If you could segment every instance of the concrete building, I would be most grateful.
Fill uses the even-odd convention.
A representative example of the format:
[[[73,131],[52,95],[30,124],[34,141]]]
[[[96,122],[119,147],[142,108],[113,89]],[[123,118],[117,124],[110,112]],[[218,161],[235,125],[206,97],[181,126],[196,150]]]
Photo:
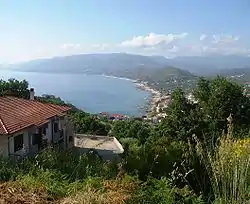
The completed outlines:
[[[34,94],[32,89],[29,100],[13,97],[0,97],[0,154],[7,157],[11,156],[19,158],[28,155],[32,155],[36,153],[40,150],[50,145],[57,145],[63,149],[68,149],[73,147],[73,130],[66,113],[71,109],[65,106],[61,106],[50,104],[45,104],[34,100]]]
[[[91,150],[95,150],[98,154],[100,156],[104,159],[107,160],[119,159],[119,154],[122,154],[124,151],[123,147],[115,137],[101,136],[94,135],[76,134],[74,138],[74,144],[75,148],[77,148],[80,153],[86,153],[90,151]]]

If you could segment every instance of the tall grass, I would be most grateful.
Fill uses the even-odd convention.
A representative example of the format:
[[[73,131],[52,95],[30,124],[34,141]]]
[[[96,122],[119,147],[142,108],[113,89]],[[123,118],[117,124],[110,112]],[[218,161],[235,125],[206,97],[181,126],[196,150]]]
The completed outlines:
[[[212,189],[210,193],[210,197],[207,199],[209,203],[220,204],[242,204],[249,203],[250,201],[248,194],[249,176],[250,170],[249,166],[250,162],[250,139],[233,139],[232,134],[232,124],[229,124],[228,134],[221,137],[215,147],[214,151],[209,150],[195,135],[194,137],[196,144],[196,153],[197,153],[201,163],[203,164],[207,173],[209,177]]]
[[[109,179],[117,175],[117,164],[114,162],[106,162],[102,160],[95,154],[86,154],[80,155],[76,152],[59,151],[54,149],[49,148],[34,157],[30,158],[26,158],[22,160],[14,162],[0,157],[0,182],[4,182],[9,181],[14,186],[19,188],[20,187],[28,192],[35,192],[38,190],[42,190],[48,193],[48,195],[54,198],[58,198],[73,195],[77,192],[83,190],[91,183],[91,185],[99,188],[100,183],[104,180]]]

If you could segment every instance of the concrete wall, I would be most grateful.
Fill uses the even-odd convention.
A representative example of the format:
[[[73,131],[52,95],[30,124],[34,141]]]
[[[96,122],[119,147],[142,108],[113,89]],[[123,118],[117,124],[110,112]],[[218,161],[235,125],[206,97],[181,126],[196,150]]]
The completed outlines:
[[[16,133],[11,136],[9,136],[9,154],[13,154],[12,155],[16,154],[22,156],[23,156],[29,153],[30,149],[31,140],[30,137],[30,132],[35,130],[33,128],[30,128],[26,129],[22,131],[20,131]],[[24,149],[20,150],[16,152],[14,150],[14,137],[19,135],[22,134],[23,134],[23,137]]]
[[[49,144],[53,143],[52,138],[52,129],[53,131],[52,126],[52,120],[50,120],[48,124],[48,131],[47,129],[48,133],[47,135],[48,141]]]
[[[65,131],[65,141],[67,141],[66,146],[66,148],[64,149],[69,149],[73,148],[74,144],[74,139],[73,126],[70,121],[68,117],[69,116],[65,116],[65,126],[66,124]],[[69,139],[72,135],[73,139],[72,140],[70,143]]]
[[[6,136],[0,135],[0,155],[4,155],[2,156],[7,157],[8,155],[8,136]]]
[[[114,152],[115,151],[107,150],[95,149],[93,150],[101,157],[103,158],[101,159],[108,160],[118,160],[120,159],[120,155],[119,154]],[[75,147],[80,154],[88,153],[91,149],[92,151],[93,149],[87,148]]]

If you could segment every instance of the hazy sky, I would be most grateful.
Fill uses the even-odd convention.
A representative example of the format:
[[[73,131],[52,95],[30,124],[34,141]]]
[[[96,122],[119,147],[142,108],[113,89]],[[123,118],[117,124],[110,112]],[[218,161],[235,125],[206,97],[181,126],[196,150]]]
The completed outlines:
[[[231,54],[250,55],[250,0],[78,0],[0,0],[0,63],[9,63],[47,57],[75,54],[77,53],[110,52],[129,52],[149,55],[153,54],[162,55],[169,57],[183,55],[196,55],[216,53],[225,54]]]

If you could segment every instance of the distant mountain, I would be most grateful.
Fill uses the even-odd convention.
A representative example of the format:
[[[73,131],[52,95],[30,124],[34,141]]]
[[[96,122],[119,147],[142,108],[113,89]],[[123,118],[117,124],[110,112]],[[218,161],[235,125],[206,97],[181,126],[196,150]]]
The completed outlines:
[[[159,72],[162,72],[164,78],[171,67],[175,70],[185,70],[195,75],[201,75],[201,76],[222,74],[227,70],[238,68],[250,67],[250,57],[239,56],[235,55],[226,55],[192,56],[176,57],[171,59],[167,59],[162,56],[146,56],[123,53],[107,53],[105,54],[84,54],[60,57],[56,57],[49,59],[41,59],[23,63],[12,65],[11,69],[23,71],[27,71],[44,72],[48,73],[52,72],[61,73],[77,73],[98,74],[102,74],[133,78],[135,79],[148,78],[148,76],[157,74],[161,78]],[[179,75],[185,74],[182,71]],[[238,71],[241,72],[240,68]]]
[[[228,69],[224,69],[220,71],[218,75],[226,77],[233,80],[234,81],[240,83],[250,82],[250,67],[248,68],[242,68]]]
[[[121,71],[132,70],[136,68],[141,67],[149,69],[153,69],[160,68],[167,65],[167,58],[162,57],[135,55],[123,53],[113,53],[109,54],[85,54],[69,56],[61,57],[57,57],[49,59],[37,60],[24,63],[16,65],[12,68],[15,69],[25,71],[48,72],[65,72],[85,73],[102,74],[100,73],[106,74],[113,73],[117,71]]]
[[[171,61],[162,56],[149,56],[135,55],[123,53],[112,53],[110,54],[87,54],[77,55],[62,57],[57,57],[49,59],[36,60],[12,66],[12,69],[15,70],[31,72],[58,73],[75,73],[98,74],[102,74],[115,76],[120,77],[124,77],[141,81],[146,81],[155,87],[168,90],[174,88],[178,86],[189,87],[189,84],[185,82],[187,81],[196,79],[195,76],[186,70],[182,70],[168,65],[170,64],[167,64]]]
[[[115,74],[127,73],[133,70],[142,70],[139,68],[148,69],[155,69],[172,66],[173,67],[177,67],[181,69],[186,70],[196,75],[212,75],[220,72],[220,70],[226,69],[250,67],[250,57],[247,57],[235,55],[227,55],[191,56],[176,57],[171,59],[167,59],[162,56],[146,56],[123,53],[107,53],[105,54],[84,54],[61,57],[56,57],[49,59],[35,60],[19,64],[11,67],[14,69],[25,71],[48,72],[62,72],[89,73],[98,74],[102,73],[107,74]]]
[[[170,60],[169,62],[172,66],[187,70],[191,72],[192,73],[199,75],[213,75],[220,72],[220,70],[229,69],[239,68],[250,67],[250,57],[241,56],[235,55],[211,55],[207,56],[192,56],[180,57],[176,57]]]
[[[250,72],[250,67],[248,68],[242,68],[226,69],[220,70],[219,75],[225,76],[229,76],[242,75],[249,74]]]

